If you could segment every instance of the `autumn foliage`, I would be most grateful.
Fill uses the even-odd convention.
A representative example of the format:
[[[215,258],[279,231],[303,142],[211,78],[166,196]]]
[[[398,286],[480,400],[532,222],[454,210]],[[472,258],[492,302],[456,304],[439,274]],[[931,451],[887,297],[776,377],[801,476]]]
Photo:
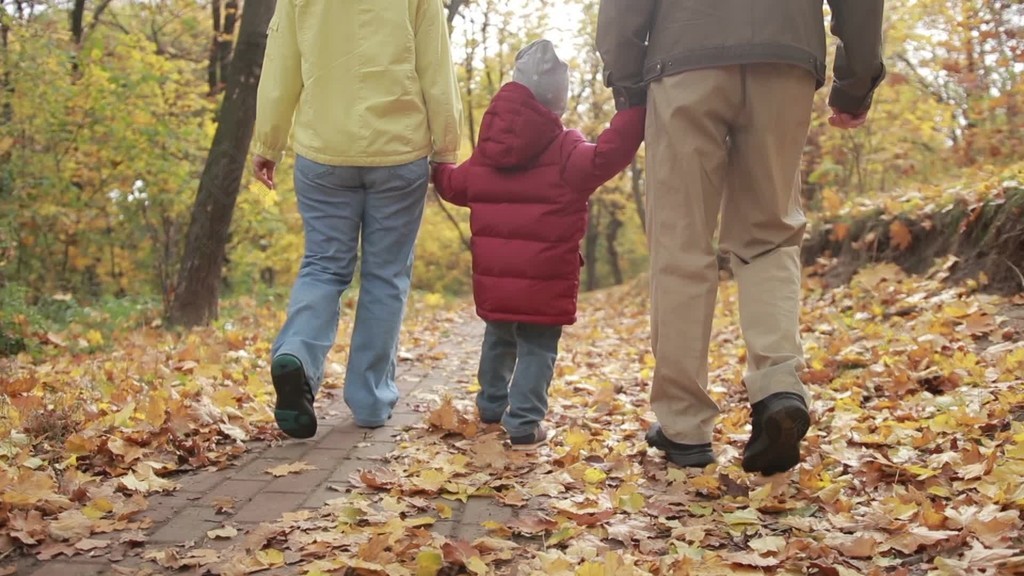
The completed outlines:
[[[434,371],[448,385],[421,398],[423,421],[404,432],[397,451],[337,484],[337,498],[316,510],[294,512],[247,532],[244,547],[219,545],[241,530],[230,523],[198,536],[194,546],[158,547],[146,542],[155,521],[150,498],[187,484],[195,471],[228,468],[244,453],[281,440],[273,422],[267,364],[271,338],[283,321],[285,294],[301,256],[302,236],[286,161],[275,192],[244,182],[232,224],[220,321],[187,332],[167,328],[163,319],[221,94],[209,57],[222,74],[231,35],[211,24],[210,1],[66,2],[0,0],[0,573],[11,574],[8,560],[71,558],[147,561],[153,572],[254,573],[272,569],[308,574],[652,574],[979,575],[1024,573],[1024,283],[1020,221],[1024,223],[1024,5],[1012,0],[922,0],[887,4],[887,78],[864,131],[828,130],[823,92],[805,154],[804,195],[812,223],[806,250],[804,337],[814,422],[796,471],[767,479],[744,474],[737,460],[749,433],[749,408],[740,384],[745,358],[732,283],[723,281],[711,351],[711,394],[724,409],[714,438],[719,464],[694,472],[675,469],[644,446],[651,372],[643,215],[643,160],[596,194],[590,207],[584,288],[606,288],[583,296],[579,324],[567,330],[552,395],[553,444],[535,457],[508,452],[499,431],[480,425],[472,407],[479,325],[469,303],[468,214],[430,202],[417,250],[416,288],[404,332],[402,366]],[[574,77],[568,123],[594,137],[613,113],[593,44],[597,0],[567,0],[571,21],[552,16],[552,3],[533,0],[453,2],[453,35],[467,110],[467,154],[490,96],[508,79],[515,51],[540,35],[563,34]],[[505,520],[483,525],[486,536],[466,542],[440,530],[458,504],[483,500],[504,510]],[[266,470],[272,477],[310,473],[310,464],[296,462]],[[68,29],[68,5],[88,7],[78,36]],[[345,336],[355,294],[342,299]],[[332,352],[332,362],[346,362],[345,337]],[[328,374],[327,391],[342,384],[337,370]],[[231,501],[213,505],[227,515]]]

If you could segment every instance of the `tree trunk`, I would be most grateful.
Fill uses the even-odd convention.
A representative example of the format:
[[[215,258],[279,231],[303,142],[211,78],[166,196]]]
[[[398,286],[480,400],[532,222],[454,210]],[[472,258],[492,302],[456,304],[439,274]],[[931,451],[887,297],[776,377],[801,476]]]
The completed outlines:
[[[207,71],[208,79],[208,89],[211,96],[219,93],[221,78],[219,74],[218,61],[218,53],[219,41],[222,30],[222,0],[211,0],[212,20],[212,33]]]
[[[606,250],[613,277],[614,285],[620,285],[624,283],[623,273],[621,268],[620,257],[617,247],[618,236],[620,231],[623,226],[623,222],[614,212],[610,212],[608,225],[605,234]]]
[[[76,45],[81,45],[84,35],[84,20],[86,0],[74,0],[72,11],[70,15],[70,24],[72,37]]]
[[[584,240],[584,252],[585,290],[590,291],[597,289],[597,254],[599,235],[599,220],[600,212],[595,202],[590,202],[588,207],[589,213],[589,222]]]
[[[646,231],[647,227],[646,220],[646,201],[643,182],[644,169],[640,166],[638,157],[635,156],[631,164],[631,190],[636,210],[643,229]]]
[[[225,85],[230,68],[235,33],[236,29],[239,10],[239,3],[235,0],[227,0],[224,9],[224,19],[218,45],[218,76],[221,88]]]
[[[460,8],[466,4],[468,0],[451,0],[447,3],[446,8],[448,12],[447,20],[450,27],[454,22],[454,20],[457,15]]]
[[[9,42],[9,37],[10,27],[8,19],[10,17],[7,12],[6,7],[0,4],[0,52],[0,61],[3,65],[3,72],[0,76],[0,118],[0,125],[10,123],[13,118],[13,110],[12,106],[13,90],[10,73]]]
[[[188,326],[204,325],[217,317],[220,281],[232,217],[248,155],[254,127],[257,91],[267,40],[266,32],[275,9],[275,0],[249,2],[242,16],[238,44],[231,69],[214,139],[201,179],[192,214],[176,288],[170,299],[169,319],[172,324]]]

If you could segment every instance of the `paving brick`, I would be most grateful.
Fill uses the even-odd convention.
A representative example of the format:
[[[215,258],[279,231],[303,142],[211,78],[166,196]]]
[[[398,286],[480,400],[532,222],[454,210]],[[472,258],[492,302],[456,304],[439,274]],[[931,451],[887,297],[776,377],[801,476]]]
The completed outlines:
[[[332,469],[318,469],[314,470],[309,470],[296,474],[292,474],[274,479],[263,492],[280,493],[295,493],[308,494],[313,491],[323,483],[332,473]]]
[[[361,429],[352,425],[336,426],[332,432],[319,441],[318,448],[324,449],[341,450],[348,450],[357,444],[367,441],[366,429]]]
[[[437,534],[449,539],[455,539],[459,526],[459,524],[453,520],[444,520],[436,522],[432,527],[430,531],[435,534]]]
[[[364,460],[378,460],[392,452],[395,448],[395,444],[391,442],[372,442],[360,444],[356,446],[349,455],[349,458]]]
[[[223,517],[218,517],[212,507],[190,507],[183,510],[149,537],[149,542],[156,543],[172,543],[176,544],[196,540],[205,539],[207,530],[218,528],[224,521]]]
[[[476,539],[487,535],[487,530],[480,525],[488,520],[504,524],[513,518],[513,509],[497,505],[492,498],[471,498],[466,504],[465,509],[459,522],[459,526],[456,532],[457,537],[471,542]]]
[[[227,476],[221,471],[211,470],[184,475],[175,479],[181,486],[180,491],[191,493],[206,493],[225,480]]]
[[[188,498],[196,496],[195,494],[179,492],[157,495],[150,498],[148,502],[148,508],[137,516],[140,519],[150,518],[154,525],[160,525],[166,522],[178,514],[184,509],[195,503]]]
[[[348,482],[341,483],[335,482],[326,482],[307,495],[306,499],[301,503],[301,508],[318,509],[322,507],[328,502],[332,500],[345,498],[352,488]],[[331,487],[332,486],[343,489],[342,491]]]
[[[212,507],[216,501],[228,498],[234,498],[236,502],[235,510],[237,511],[254,496],[271,484],[272,480],[271,476],[267,474],[266,479],[258,480],[239,480],[229,479],[219,485],[213,490],[204,496],[198,503]]]
[[[299,493],[276,493],[262,492],[254,497],[251,501],[238,511],[233,520],[240,523],[263,522],[272,522],[278,520],[283,513],[298,510],[307,495]]]
[[[231,479],[238,480],[269,480],[273,477],[266,472],[268,469],[295,461],[288,459],[269,459],[261,457],[251,462],[246,466],[236,471],[231,475]]]
[[[346,458],[351,449],[338,449],[322,448],[318,447],[305,455],[302,460],[312,466],[322,469],[332,469],[342,463]]]
[[[296,461],[301,459],[308,452],[315,447],[316,443],[311,440],[289,440],[284,443],[266,450],[261,456],[262,459],[275,459]]]
[[[350,487],[349,480],[350,475],[361,469],[371,469],[380,465],[381,463],[377,461],[363,460],[352,458],[344,461],[334,468],[327,482],[338,484],[342,484]]]
[[[395,430],[400,430],[407,427],[417,425],[424,421],[426,415],[418,412],[409,412],[407,413],[399,413],[393,414],[391,419],[388,424],[388,427]]]

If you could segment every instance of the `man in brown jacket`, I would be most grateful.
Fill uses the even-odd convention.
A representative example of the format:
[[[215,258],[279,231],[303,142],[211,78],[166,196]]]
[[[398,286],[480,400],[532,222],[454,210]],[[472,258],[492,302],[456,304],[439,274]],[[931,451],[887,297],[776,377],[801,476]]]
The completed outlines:
[[[745,383],[752,406],[752,433],[744,451],[743,469],[768,475],[792,469],[800,461],[800,443],[809,428],[808,395],[798,375],[804,366],[799,324],[801,278],[800,247],[806,224],[799,197],[799,165],[809,126],[814,92],[825,83],[826,38],[822,3],[811,0],[601,0],[597,41],[618,108],[647,104],[648,233],[651,258],[652,341],[656,364],[650,401],[659,421],[649,429],[646,441],[677,465],[702,467],[715,461],[710,442],[719,408],[707,393],[709,343],[718,282],[715,233],[719,229],[717,248],[729,254],[739,289],[740,321],[748,353]],[[839,39],[829,103],[833,111],[829,123],[840,128],[854,128],[864,123],[875,89],[884,77],[881,49],[883,0],[828,0],[832,13],[832,31]]]

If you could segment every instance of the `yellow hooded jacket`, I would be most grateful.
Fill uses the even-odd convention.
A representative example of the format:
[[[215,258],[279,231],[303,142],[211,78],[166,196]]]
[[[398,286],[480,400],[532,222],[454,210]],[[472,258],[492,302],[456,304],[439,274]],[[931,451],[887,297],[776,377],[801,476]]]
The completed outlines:
[[[268,31],[268,42],[258,94],[253,152],[279,163],[294,127],[292,146],[295,153],[318,163],[336,166],[395,166],[429,156],[436,162],[456,162],[460,144],[462,106],[450,49],[447,23],[441,0],[279,0]]]

